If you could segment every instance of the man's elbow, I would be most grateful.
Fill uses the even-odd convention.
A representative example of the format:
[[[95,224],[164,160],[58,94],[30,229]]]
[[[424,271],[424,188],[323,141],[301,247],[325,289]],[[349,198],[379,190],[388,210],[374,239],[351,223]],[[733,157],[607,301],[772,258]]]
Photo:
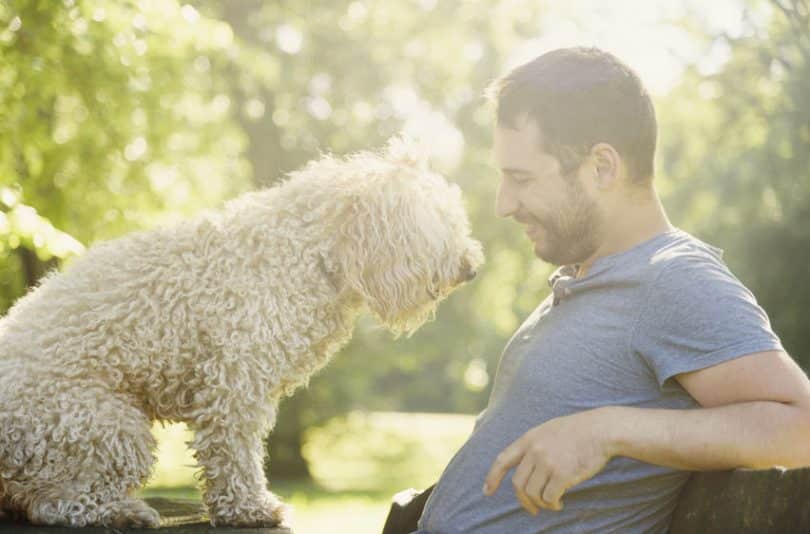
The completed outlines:
[[[810,467],[810,397],[797,402],[790,403],[789,405],[792,409],[792,417],[788,418],[786,422],[789,428],[785,429],[786,441],[782,451],[783,459],[777,463],[777,467],[781,467],[790,469]]]

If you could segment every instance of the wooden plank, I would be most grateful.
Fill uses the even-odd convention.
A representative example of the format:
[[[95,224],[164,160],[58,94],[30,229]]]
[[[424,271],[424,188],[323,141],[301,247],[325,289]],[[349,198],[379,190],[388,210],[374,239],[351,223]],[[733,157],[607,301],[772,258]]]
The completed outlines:
[[[266,528],[244,528],[212,527],[200,502],[193,500],[169,499],[157,497],[144,499],[161,514],[161,526],[157,529],[118,529],[95,527],[84,528],[50,527],[35,526],[25,522],[15,521],[0,518],[0,532],[5,533],[19,532],[23,534],[107,534],[119,532],[123,533],[176,534],[197,534],[210,533],[223,534],[227,533],[238,534],[292,534],[292,530],[286,527]]]
[[[712,533],[717,534],[803,533],[810,532],[810,468],[788,470],[773,469],[763,470],[750,470],[740,469],[732,471],[694,473],[681,494],[673,518],[670,534]]]

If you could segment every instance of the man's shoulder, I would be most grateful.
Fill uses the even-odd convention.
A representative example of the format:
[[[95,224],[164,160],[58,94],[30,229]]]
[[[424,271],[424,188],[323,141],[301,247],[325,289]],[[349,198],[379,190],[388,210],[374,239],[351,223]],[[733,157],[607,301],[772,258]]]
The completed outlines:
[[[693,278],[707,276],[715,276],[719,273],[731,275],[723,259],[723,250],[705,242],[684,231],[678,230],[658,247],[651,252],[645,264],[648,281],[654,283],[663,282],[681,277]]]
[[[679,231],[677,235],[651,253],[644,267],[645,273],[644,280],[647,287],[646,300],[653,305],[680,305],[691,307],[702,301],[706,307],[728,306],[731,302],[756,301],[749,289],[736,277],[723,260],[723,250],[707,243],[683,231]]]

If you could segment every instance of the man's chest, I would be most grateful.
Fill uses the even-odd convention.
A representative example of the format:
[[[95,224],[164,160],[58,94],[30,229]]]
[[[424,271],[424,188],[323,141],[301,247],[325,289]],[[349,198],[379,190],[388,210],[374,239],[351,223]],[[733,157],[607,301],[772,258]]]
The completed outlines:
[[[629,349],[629,337],[634,321],[633,308],[615,300],[583,298],[564,302],[553,306],[548,299],[527,319],[510,341],[499,364],[489,408],[504,404],[512,407],[525,406],[530,413],[543,414],[545,419],[608,404],[632,404],[649,400],[659,394],[658,386],[651,371],[644,360]]]

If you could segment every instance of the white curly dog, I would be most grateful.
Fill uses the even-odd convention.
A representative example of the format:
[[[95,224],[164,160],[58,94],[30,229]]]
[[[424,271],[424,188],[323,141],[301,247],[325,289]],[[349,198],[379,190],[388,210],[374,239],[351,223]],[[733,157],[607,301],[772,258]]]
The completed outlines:
[[[150,477],[155,443],[149,429],[153,421],[183,421],[196,433],[191,445],[202,471],[204,500],[213,525],[270,526],[284,523],[286,508],[268,488],[263,469],[263,439],[274,425],[279,399],[307,381],[349,338],[356,316],[365,305],[394,333],[411,332],[432,315],[438,302],[459,284],[472,278],[483,259],[480,243],[472,240],[459,189],[421,163],[407,143],[394,139],[383,152],[363,152],[344,158],[324,157],[291,174],[281,185],[237,197],[223,208],[170,227],[136,233],[96,245],[61,273],[51,273],[0,320],[0,508],[40,525],[159,526],[159,514],[132,493]]]

